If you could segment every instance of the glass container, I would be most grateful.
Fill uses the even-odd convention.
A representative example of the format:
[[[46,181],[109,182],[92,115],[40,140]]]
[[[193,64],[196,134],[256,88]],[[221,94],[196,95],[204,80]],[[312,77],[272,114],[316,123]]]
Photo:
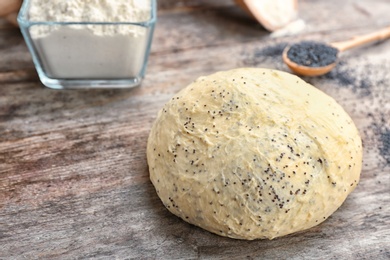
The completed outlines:
[[[18,22],[25,41],[32,56],[35,67],[42,83],[49,88],[58,89],[97,88],[130,88],[141,84],[144,77],[151,46],[156,19],[156,0],[151,0],[150,16],[148,20],[133,22],[94,22],[84,21],[80,22],[42,21],[31,20],[29,16],[31,0],[25,0],[18,15]]]

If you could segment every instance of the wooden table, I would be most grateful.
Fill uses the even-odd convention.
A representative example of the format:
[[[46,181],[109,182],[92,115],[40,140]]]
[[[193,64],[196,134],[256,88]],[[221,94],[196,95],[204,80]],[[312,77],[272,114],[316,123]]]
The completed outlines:
[[[188,224],[171,214],[163,207],[149,179],[145,152],[148,133],[158,111],[174,94],[200,75],[206,75],[216,71],[246,66],[273,68],[289,71],[281,60],[281,51],[287,43],[304,39],[331,41],[341,40],[390,25],[390,3],[386,0],[300,1],[300,16],[307,24],[305,31],[297,36],[273,38],[265,30],[230,1],[222,0],[175,1],[171,0],[160,0],[158,24],[156,30],[146,78],[141,87],[127,90],[84,90],[58,91],[45,88],[39,81],[29,54],[18,29],[1,21],[0,36],[0,259],[126,259],[329,259],[390,259],[390,40],[343,53],[336,70],[325,76],[305,79],[336,99],[351,116],[358,127],[364,143],[364,164],[360,184],[338,211],[322,224],[305,232],[273,240],[241,241],[218,236]]]

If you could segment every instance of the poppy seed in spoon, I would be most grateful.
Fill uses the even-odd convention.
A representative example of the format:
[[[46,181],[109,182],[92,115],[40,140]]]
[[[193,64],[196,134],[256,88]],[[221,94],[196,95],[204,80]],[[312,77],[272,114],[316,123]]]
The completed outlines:
[[[310,67],[321,67],[329,65],[336,62],[338,51],[339,50],[326,44],[320,42],[310,41],[304,41],[299,43],[293,44],[289,49],[287,53],[288,58],[292,61],[299,65]]]

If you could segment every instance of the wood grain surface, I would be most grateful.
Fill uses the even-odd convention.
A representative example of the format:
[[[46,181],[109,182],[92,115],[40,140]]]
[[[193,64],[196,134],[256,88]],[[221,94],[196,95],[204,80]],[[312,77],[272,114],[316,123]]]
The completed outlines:
[[[336,69],[325,76],[305,79],[337,100],[351,116],[358,128],[364,143],[364,163],[360,184],[340,208],[324,223],[307,231],[272,240],[243,241],[220,237],[186,223],[168,212],[161,203],[149,179],[145,153],[148,134],[159,109],[177,92],[199,76],[222,70],[246,66],[271,68],[288,71],[281,59],[281,52],[287,44],[304,39],[322,40],[328,42],[346,39],[355,35],[370,32],[390,25],[390,5],[387,0],[299,1],[300,17],[307,23],[306,30],[299,35],[273,38],[258,24],[230,1],[172,0],[159,0],[159,16],[146,77],[141,87],[125,90],[82,90],[60,91],[46,88],[40,83],[30,56],[19,30],[4,21],[0,21],[0,259],[390,259],[390,40],[377,43],[343,53]]]

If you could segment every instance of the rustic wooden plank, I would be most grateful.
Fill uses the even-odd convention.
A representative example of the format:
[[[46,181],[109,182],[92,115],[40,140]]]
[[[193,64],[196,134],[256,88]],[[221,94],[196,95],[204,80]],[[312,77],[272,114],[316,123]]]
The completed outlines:
[[[155,37],[155,41],[159,43],[153,45],[153,52],[179,51],[191,48],[201,48],[210,46],[229,45],[235,45],[242,42],[254,41],[259,42],[269,39],[269,33],[264,29],[253,19],[246,13],[235,5],[229,5],[216,8],[211,8],[207,10],[195,8],[180,12],[162,12],[159,16],[159,22],[157,26],[161,30],[157,30]],[[305,21],[307,27],[300,34],[310,39],[313,33],[321,33],[320,40],[326,40],[322,37],[330,37],[330,40],[342,40],[354,36],[354,33],[364,33],[390,25],[390,18],[386,13],[388,9],[388,3],[382,0],[368,1],[333,1],[301,1],[300,6],[299,17]],[[342,33],[338,32],[341,29]]]
[[[164,1],[157,1],[158,10],[161,12],[181,12],[196,9],[221,8],[219,7],[231,6],[235,5],[234,1],[232,0],[215,0],[211,1],[203,0],[166,0]]]
[[[149,230],[149,233],[143,233],[142,240],[130,238],[125,242],[121,243],[131,243],[129,247],[124,247],[122,251],[115,247],[111,249],[106,248],[99,253],[93,250],[98,255],[109,255],[118,253],[124,257],[128,249],[134,249],[134,256],[141,256],[141,252],[146,251],[151,257],[158,256],[154,251],[155,247],[150,248],[147,243],[149,240],[158,241],[162,241],[167,238],[162,236],[168,236],[169,243],[176,247],[181,245],[183,251],[176,251],[171,253],[163,251],[164,256],[175,258],[185,255],[189,257],[206,257],[215,256],[221,259],[229,255],[238,257],[242,256],[240,252],[252,252],[248,255],[254,256],[256,255],[261,256],[274,257],[278,256],[275,248],[281,247],[284,241],[289,238],[284,238],[275,244],[267,241],[267,247],[258,248],[259,244],[233,241],[222,239],[223,243],[212,243],[216,238],[215,236],[207,233],[185,224],[165,212],[163,217],[158,217],[152,211],[158,209],[163,210],[154,192],[147,179],[147,171],[145,168],[144,149],[144,144],[146,140],[147,130],[151,123],[154,112],[158,109],[158,105],[146,112],[149,121],[142,121],[138,124],[134,125],[134,130],[131,132],[131,127],[126,120],[128,118],[136,118],[140,119],[142,116],[142,111],[135,109],[137,101],[131,100],[132,99],[138,97],[128,93],[129,97],[124,98],[122,102],[114,99],[103,107],[97,114],[95,111],[95,117],[82,122],[78,125],[73,123],[73,130],[69,126],[63,125],[62,121],[68,117],[61,116],[57,123],[50,125],[61,132],[61,136],[50,130],[48,125],[42,124],[42,127],[47,136],[51,136],[51,139],[45,141],[45,153],[36,155],[38,158],[31,158],[31,162],[39,162],[39,156],[48,157],[47,162],[54,163],[58,160],[63,164],[58,166],[45,164],[45,161],[39,163],[36,171],[28,167],[29,162],[25,162],[27,166],[21,162],[26,160],[24,154],[20,154],[20,158],[14,155],[9,156],[17,159],[12,163],[21,166],[18,172],[26,172],[23,178],[28,183],[17,183],[12,185],[19,194],[13,194],[11,201],[15,203],[21,202],[25,205],[32,205],[30,211],[25,212],[25,216],[34,213],[39,212],[43,209],[56,211],[56,206],[61,207],[70,208],[68,215],[61,210],[61,216],[65,213],[65,218],[60,218],[55,215],[50,217],[49,228],[48,230],[51,236],[46,238],[47,243],[54,239],[59,239],[63,251],[57,252],[58,256],[68,257],[75,251],[75,255],[86,253],[85,249],[88,245],[98,243],[101,235],[105,234],[100,230],[93,229],[88,218],[82,216],[80,226],[86,226],[96,231],[89,236],[86,236],[88,243],[80,245],[81,242],[76,243],[80,246],[79,252],[74,246],[69,244],[75,239],[73,237],[66,239],[62,236],[61,229],[57,230],[58,221],[63,224],[62,229],[68,230],[75,225],[73,222],[80,217],[75,216],[73,210],[77,209],[81,210],[77,200],[81,200],[94,205],[99,205],[99,210],[103,210],[103,215],[107,214],[110,216],[111,205],[114,200],[122,206],[127,205],[133,207],[138,204],[148,205],[141,211],[143,215],[151,216],[154,220],[159,219],[157,237],[151,236],[157,232],[146,228],[154,223],[143,220],[130,218],[132,216],[127,216],[130,220],[143,223],[141,227],[130,230],[126,229],[119,231],[120,240],[127,236],[136,235],[140,235],[138,230]],[[385,208],[386,202],[390,199],[385,196],[379,202],[376,197],[381,194],[385,195],[386,189],[386,182],[383,182],[382,187],[375,183],[385,177],[381,174],[380,169],[372,169],[370,175],[378,174],[376,178],[366,180],[371,182],[362,182],[365,188],[370,188],[377,191],[372,194],[363,193],[357,198],[350,199],[355,203],[357,208],[362,202],[369,203],[376,201],[375,207],[371,206],[373,211],[379,211],[376,215],[363,221],[362,218],[366,216],[359,214],[360,218],[353,218],[353,216],[343,216],[352,213],[351,209],[342,207],[338,213],[340,219],[333,220],[333,216],[327,223],[325,227],[317,230],[321,235],[316,236],[308,232],[311,243],[307,244],[302,241],[309,239],[303,234],[293,238],[299,240],[295,242],[288,240],[295,248],[285,256],[293,256],[297,249],[309,247],[314,255],[319,250],[317,247],[311,248],[310,245],[315,243],[313,241],[322,241],[329,246],[319,251],[323,254],[337,258],[343,256],[341,252],[332,253],[334,234],[336,228],[340,233],[338,244],[345,248],[344,254],[351,257],[355,256],[353,252],[354,248],[357,244],[347,244],[342,236],[343,232],[351,232],[355,223],[361,223],[360,225],[367,226],[370,222],[387,224],[379,220],[387,215],[381,215],[380,207]],[[88,92],[77,93],[69,92],[70,96],[78,95],[80,99],[67,97],[68,93],[52,96],[48,96],[47,101],[54,98],[54,100],[58,99],[63,101],[56,101],[66,106],[61,108],[62,112],[68,112],[70,117],[74,117],[76,112],[76,118],[82,118],[91,113],[91,108],[85,105],[80,104],[84,99],[93,106],[100,105],[104,100],[104,96],[110,93],[102,91],[98,97],[91,98]],[[353,86],[338,90],[336,84],[329,84],[327,78],[323,79],[316,79],[316,85],[322,88],[326,91],[334,91],[333,95],[340,96],[350,96],[353,91]],[[134,202],[130,199],[139,196],[130,194],[128,198],[120,202],[116,191],[121,188],[125,194],[127,189],[129,192],[135,190],[142,194],[147,193],[152,194],[153,202],[146,200],[138,200]],[[116,149],[101,152],[97,152],[105,143],[115,147],[116,143],[115,140],[119,139],[120,133],[125,133],[123,139],[128,140],[123,151]],[[378,255],[382,249],[380,246],[377,251],[378,243],[375,246],[366,248],[362,251],[357,252],[365,256]],[[104,114],[104,110],[111,111],[117,111],[109,106],[113,105],[120,110],[127,108],[131,108],[129,112],[117,117],[109,116],[111,112]],[[207,242],[196,247],[198,251],[188,250],[195,246],[189,242],[189,244],[182,245],[186,239],[190,240],[195,244],[207,239]],[[99,113],[103,113],[102,117],[107,120],[102,128],[97,122],[93,122]],[[48,248],[48,250],[40,252],[42,256],[51,257],[57,256],[53,253],[53,248]],[[350,107],[354,107],[351,102],[359,103],[358,99],[352,96],[351,100],[340,100]],[[26,238],[27,234],[18,234],[16,241],[26,241],[27,244],[33,242]],[[379,226],[376,224],[372,229],[377,228],[382,231],[377,234],[379,236],[387,235],[385,226]],[[134,154],[136,149],[140,152],[135,155],[143,158],[140,160],[135,157],[130,157],[125,160],[123,154]],[[114,125],[118,129],[111,130],[110,134],[105,134],[107,141],[101,136],[103,132],[109,131],[110,124]],[[128,172],[130,166],[137,160],[141,169],[136,168],[132,171]],[[36,255],[37,251],[29,249],[24,256],[29,257]],[[380,93],[375,91],[377,97],[383,97],[387,98],[388,94],[384,93],[384,86]],[[135,134],[136,138],[143,137],[138,143],[132,143],[131,135]],[[373,159],[370,161],[364,161],[371,167],[375,167],[377,160]],[[370,230],[362,228],[360,232],[355,233],[355,235],[362,236]],[[169,99],[170,93],[164,96],[160,96],[162,100],[158,101],[159,104]],[[118,216],[125,216],[126,213],[116,211],[114,218],[118,221]],[[109,163],[104,158],[118,157],[120,155],[119,159]],[[201,60],[194,63],[194,67],[202,67],[204,61]],[[101,196],[107,192],[111,194],[104,201],[100,200]],[[34,141],[30,139],[24,141],[24,145],[31,146]],[[60,149],[62,153],[59,160],[55,153],[56,149]],[[41,119],[38,113],[33,124],[38,124]],[[171,221],[172,217],[175,219],[174,225],[168,225],[164,221]],[[354,120],[358,119],[358,115],[365,108],[355,112]],[[64,139],[63,135],[67,136],[67,131],[69,131],[68,135],[74,136],[72,138]],[[55,93],[57,92],[44,89],[39,90],[49,93]],[[184,234],[194,234],[200,237],[188,237]],[[74,145],[77,149],[71,150],[74,143],[82,143],[78,146]],[[109,241],[115,244],[121,242],[114,239]],[[92,163],[100,171],[95,171],[91,166]],[[114,97],[122,97],[123,93],[117,93]],[[138,181],[134,175],[141,173]],[[235,54],[240,53],[240,48],[236,48]],[[156,75],[153,81],[157,81],[160,75]],[[70,201],[60,201],[61,198],[70,199]],[[332,230],[330,234],[324,235],[320,232],[329,232]],[[41,233],[36,230],[36,236],[40,237]],[[89,149],[93,151],[92,155],[87,154]],[[145,82],[145,90],[150,85]],[[375,146],[373,142],[364,144]],[[107,230],[106,236],[109,236],[111,231]],[[338,92],[345,92],[343,95],[337,95]],[[80,112],[83,105],[86,111]],[[140,127],[144,122],[146,124],[144,128]],[[144,129],[136,133],[137,128]],[[92,252],[84,256],[93,256]],[[16,147],[21,147],[20,140]],[[68,203],[77,204],[69,207]],[[50,114],[47,112],[42,115],[45,120],[45,114]],[[44,185],[50,185],[50,186],[43,189]],[[132,104],[126,104],[130,99]],[[370,155],[374,158],[380,155]],[[220,50],[222,54],[227,50]],[[115,173],[111,177],[105,176]],[[242,60],[247,57],[243,54]],[[374,113],[375,108],[371,108],[372,112]],[[346,219],[352,219],[353,221],[346,221]],[[88,149],[88,144],[93,147]],[[64,219],[69,219],[70,224]],[[153,96],[153,100],[155,100],[157,96]],[[94,195],[87,196],[92,192]],[[146,108],[152,104],[148,103]],[[67,104],[67,100],[72,101]],[[83,128],[83,124],[88,125]],[[88,138],[80,136],[90,136]],[[71,154],[76,154],[73,158]],[[117,183],[120,178],[121,183]],[[112,222],[111,227],[115,227]],[[169,239],[169,235],[174,236]],[[42,240],[38,240],[36,245]],[[139,184],[135,186],[134,182]],[[101,221],[96,218],[95,221]],[[11,148],[6,150],[12,151]],[[37,215],[45,214],[44,212]],[[248,49],[246,45],[244,49]],[[66,148],[69,144],[70,148]],[[15,217],[11,213],[10,216]],[[253,45],[252,48],[257,48]],[[214,69],[221,69],[217,67]],[[76,158],[79,157],[80,161]]]
[[[18,30],[9,27],[0,30],[0,233],[0,259],[88,258],[105,259],[117,258],[166,259],[241,259],[245,258],[280,259],[390,259],[390,210],[388,206],[390,202],[390,94],[389,90],[390,45],[386,42],[346,52],[336,70],[323,77],[305,79],[335,98],[347,111],[356,123],[364,141],[364,166],[360,184],[338,211],[322,224],[305,232],[270,241],[239,241],[217,236],[185,223],[168,212],[160,202],[149,179],[145,155],[145,146],[149,130],[157,112],[171,96],[197,77],[217,71],[242,66],[264,67],[287,70],[280,58],[281,49],[289,42],[301,39],[319,39],[330,41],[381,28],[387,21],[388,6],[385,1],[301,1],[302,15],[308,24],[308,31],[298,37],[269,38],[267,33],[227,1],[215,1],[212,6],[205,1],[158,1],[162,8],[146,79],[141,87],[131,90],[97,90],[55,91],[42,87],[33,71],[33,64]],[[332,14],[334,18],[328,23],[323,22],[326,16]]]

